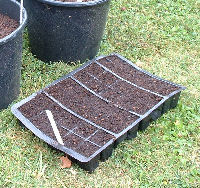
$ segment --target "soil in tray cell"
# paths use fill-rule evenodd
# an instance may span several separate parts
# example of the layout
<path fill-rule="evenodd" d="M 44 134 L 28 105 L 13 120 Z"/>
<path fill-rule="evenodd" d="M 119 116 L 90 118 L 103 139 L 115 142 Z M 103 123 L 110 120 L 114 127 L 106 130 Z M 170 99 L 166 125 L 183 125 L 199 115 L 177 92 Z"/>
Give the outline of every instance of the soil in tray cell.
<path fill-rule="evenodd" d="M 47 136 L 48 136 L 56 141 L 57 141 L 57 140 L 53 131 L 52 127 L 48 118 L 45 112 L 44 112 L 38 116 L 34 117 L 35 118 L 30 119 L 30 122 L 37 128 Z M 62 138 L 64 138 L 69 132 L 63 128 L 59 126 L 57 126 L 58 129 Z"/>
<path fill-rule="evenodd" d="M 40 94 L 39 94 L 34 98 L 20 107 L 19 108 L 20 112 L 27 118 L 32 120 L 35 119 L 35 120 L 39 118 L 41 114 L 44 114 L 46 117 L 46 113 L 45 110 L 49 110 L 52 112 L 54 120 L 58 126 L 61 126 L 70 130 L 74 129 L 74 128 L 82 125 L 90 127 L 91 126 L 84 121 L 80 119 L 63 109 L 57 104 L 55 103 L 44 94 L 42 93 Z M 43 120 L 43 115 L 42 118 Z"/>
<path fill-rule="evenodd" d="M 85 122 L 82 122 L 82 123 L 78 125 L 76 129 L 74 130 L 74 134 L 75 133 L 85 138 L 87 138 L 96 132 L 94 131 L 97 131 L 97 128 Z"/>
<path fill-rule="evenodd" d="M 12 33 L 12 32 L 18 28 L 19 24 L 19 23 L 15 20 L 6 15 L 4 15 L 0 13 L 0 39 L 1 39 Z"/>
<path fill-rule="evenodd" d="M 90 67 L 86 67 L 86 68 L 76 73 L 74 77 L 89 88 L 90 89 L 97 93 L 99 93 L 107 89 L 107 88 L 118 80 L 120 80 L 112 74 L 106 71 L 102 72 L 102 73 L 95 76 L 93 75 L 93 71 L 89 70 L 91 69 Z M 93 65 L 93 69 L 95 67 L 97 70 L 101 68 L 98 64 L 94 63 Z"/>
<path fill-rule="evenodd" d="M 59 105 L 55 104 L 54 105 L 49 107 L 48 109 L 52 112 L 55 122 L 60 126 L 67 129 L 71 130 L 77 127 L 82 124 L 86 126 L 88 125 L 89 126 L 86 122 L 82 120 L 73 115 L 67 111 L 61 108 Z"/>
<path fill-rule="evenodd" d="M 92 155 L 94 153 L 99 149 L 99 147 L 87 141 L 86 141 L 78 136 L 77 136 L 72 133 L 68 135 L 64 138 L 63 142 L 64 141 L 66 147 L 71 149 L 75 151 L 80 154 L 81 154 L 86 157 L 88 157 Z"/>
<path fill-rule="evenodd" d="M 57 100 L 62 104 L 68 108 L 74 110 L 72 109 L 76 109 L 75 112 L 83 110 L 87 110 L 86 107 L 88 103 L 93 103 L 96 99 L 97 97 L 90 92 L 88 91 L 73 80 L 71 78 L 67 78 L 67 79 L 60 82 L 55 85 L 45 89 L 46 92 Z M 72 87 L 68 85 L 70 82 L 73 87 Z M 86 111 L 83 113 L 87 113 Z"/>
<path fill-rule="evenodd" d="M 50 87 L 49 87 L 44 90 L 55 98 L 66 98 L 64 99 L 69 100 L 76 94 L 77 94 L 79 88 L 80 88 L 78 84 L 70 78 L 63 80 Z"/>
<path fill-rule="evenodd" d="M 41 112 L 45 110 L 50 106 L 55 104 L 52 100 L 47 97 L 44 93 L 40 93 L 42 94 L 37 94 L 34 98 L 24 104 L 18 108 L 21 112 L 26 118 L 30 118 L 38 115 L 42 113 Z"/>
<path fill-rule="evenodd" d="M 106 129 L 111 131 L 115 133 L 119 133 L 120 132 L 127 127 L 139 117 L 133 115 L 128 112 L 121 110 L 113 105 L 106 102 L 100 99 L 91 93 L 71 79 L 70 78 L 65 80 L 64 80 L 49 88 L 45 90 L 47 92 L 62 104 L 76 113 L 81 116 L 105 128 Z M 69 83 L 70 81 L 74 87 L 73 90 L 75 92 L 74 93 L 69 100 L 68 93 L 72 93 L 69 88 L 66 90 L 62 88 L 66 88 L 65 83 Z M 58 88 L 55 91 L 54 87 Z M 62 87 L 58 85 L 60 85 L 61 83 Z M 77 89 L 75 91 L 74 88 L 75 88 Z"/>
<path fill-rule="evenodd" d="M 99 62 L 106 67 L 121 77 L 139 86 L 144 88 L 155 92 L 165 96 L 169 95 L 169 94 L 178 89 L 179 88 L 168 83 L 152 77 L 140 71 L 129 64 L 127 63 L 123 60 L 115 55 L 110 55 L 112 56 L 105 57 L 101 59 L 98 60 L 98 63 Z"/>
<path fill-rule="evenodd" d="M 119 133 L 129 126 L 131 124 L 138 119 L 138 117 L 126 111 L 120 109 L 114 106 L 103 101 L 97 100 L 93 106 L 93 110 L 96 112 L 96 116 L 90 117 L 92 118 L 91 121 L 92 121 L 108 130 L 109 130 L 115 133 Z"/>
<path fill-rule="evenodd" d="M 131 85 L 124 81 L 120 81 L 115 84 L 113 84 L 111 88 L 108 88 L 106 92 L 102 93 L 101 96 L 102 96 L 116 104 L 130 111 L 131 111 L 135 112 L 139 114 L 143 114 L 145 113 L 162 100 L 162 98 L 146 91 L 140 89 L 136 87 Z"/>
<path fill-rule="evenodd" d="M 80 71 L 75 74 L 74 77 L 89 88 L 90 89 L 97 93 L 98 93 L 105 89 L 106 88 L 106 84 L 102 82 L 101 82 L 95 77 L 90 74 L 88 74 L 88 72 L 84 69 Z"/>
<path fill-rule="evenodd" d="M 105 145 L 107 143 L 111 140 L 114 139 L 114 136 L 110 135 L 111 134 L 104 132 L 106 131 L 100 130 L 98 130 L 95 134 L 91 136 L 89 140 L 101 146 Z"/>
<path fill-rule="evenodd" d="M 120 79 L 118 79 L 118 78 L 111 73 L 110 72 L 107 72 L 103 73 L 104 74 L 98 76 L 99 81 L 103 82 L 104 83 L 108 86 L 109 86 L 113 84 Z"/>
<path fill-rule="evenodd" d="M 92 75 L 97 78 L 98 76 L 102 75 L 105 71 L 102 67 L 97 65 L 96 63 L 93 63 L 89 65 L 85 68 L 84 69 L 86 72 Z"/>
<path fill-rule="evenodd" d="M 73 80 L 70 78 L 66 78 L 68 79 L 63 80 L 52 86 L 44 90 L 47 92 L 47 93 L 56 99 L 67 107 L 71 108 L 71 105 L 79 105 L 80 103 L 84 104 L 93 99 L 94 97 L 94 95 L 85 89 Z"/>
<path fill-rule="evenodd" d="M 99 147 L 87 141 L 86 140 L 83 144 L 78 147 L 76 151 L 81 154 L 87 157 L 91 156 L 93 154 L 99 149 L 101 149 Z"/>

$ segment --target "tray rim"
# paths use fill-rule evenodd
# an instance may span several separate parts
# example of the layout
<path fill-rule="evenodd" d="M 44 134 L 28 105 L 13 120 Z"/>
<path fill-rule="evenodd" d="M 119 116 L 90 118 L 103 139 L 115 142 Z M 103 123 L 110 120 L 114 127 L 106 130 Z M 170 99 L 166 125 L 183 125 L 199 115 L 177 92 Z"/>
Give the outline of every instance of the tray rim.
<path fill-rule="evenodd" d="M 66 147 L 58 143 L 58 142 L 51 138 L 46 135 L 37 128 L 22 114 L 18 108 L 34 98 L 36 95 L 40 94 L 46 89 L 56 84 L 61 81 L 66 79 L 72 76 L 79 71 L 83 69 L 89 65 L 102 58 L 107 57 L 112 55 L 116 55 L 117 56 L 138 70 L 156 79 L 166 82 L 179 88 L 173 92 L 166 96 L 163 96 L 163 99 L 143 115 L 142 115 L 135 121 L 129 125 L 129 126 L 119 133 L 114 135 L 117 139 L 121 136 L 123 135 L 135 126 L 141 121 L 148 116 L 168 99 L 185 89 L 187 88 L 185 87 L 180 85 L 164 79 L 150 73 L 142 69 L 124 57 L 116 53 L 112 53 L 109 55 L 102 55 L 90 60 L 82 65 L 76 69 L 56 80 L 49 84 L 43 88 L 17 103 L 12 106 L 11 108 L 11 112 L 30 130 L 37 136 L 44 141 L 55 148 L 56 148 L 66 153 L 72 157 L 82 162 L 86 163 L 93 159 L 115 141 L 115 139 L 111 139 L 111 140 L 101 147 L 94 153 L 90 156 L 86 157 L 78 153 L 73 150 Z"/>

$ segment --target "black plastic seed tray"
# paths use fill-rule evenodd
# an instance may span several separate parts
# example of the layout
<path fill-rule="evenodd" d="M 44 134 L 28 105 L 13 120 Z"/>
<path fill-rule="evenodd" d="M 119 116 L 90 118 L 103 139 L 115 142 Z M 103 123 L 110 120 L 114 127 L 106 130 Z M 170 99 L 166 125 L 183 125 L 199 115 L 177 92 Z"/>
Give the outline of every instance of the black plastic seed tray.
<path fill-rule="evenodd" d="M 45 88 L 16 104 L 11 109 L 13 114 L 29 129 L 37 136 L 50 145 L 64 152 L 70 156 L 71 160 L 76 162 L 84 169 L 90 172 L 94 171 L 98 166 L 99 159 L 104 161 L 110 157 L 114 148 L 123 140 L 135 138 L 138 130 L 145 130 L 151 121 L 154 121 L 170 109 L 176 107 L 181 91 L 186 88 L 157 77 L 141 69 L 123 57 L 117 54 L 112 54 L 108 56 L 101 56 L 86 63 L 79 68 L 60 79 L 54 82 Z M 60 144 L 57 140 L 50 123 L 45 110 L 51 111 L 64 145 Z"/>

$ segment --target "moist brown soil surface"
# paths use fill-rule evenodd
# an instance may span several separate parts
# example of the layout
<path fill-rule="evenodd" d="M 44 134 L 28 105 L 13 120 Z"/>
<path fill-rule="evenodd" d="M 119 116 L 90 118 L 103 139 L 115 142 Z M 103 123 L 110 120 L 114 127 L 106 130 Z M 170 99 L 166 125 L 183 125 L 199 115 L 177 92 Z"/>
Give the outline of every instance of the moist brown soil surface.
<path fill-rule="evenodd" d="M 112 55 L 98 60 L 98 62 L 99 62 L 106 67 L 121 77 L 135 84 L 144 88 L 155 92 L 165 96 L 168 95 L 174 91 L 178 89 L 179 88 L 163 81 L 156 79 L 138 70 L 121 59 L 115 55 Z"/>
<path fill-rule="evenodd" d="M 37 128 L 45 134 L 56 141 L 56 138 L 48 118 L 46 114 L 45 110 L 50 110 L 52 113 L 57 126 L 63 140 L 65 146 L 87 157 L 88 157 L 94 153 L 102 146 L 115 137 L 106 132 L 97 128 L 78 118 L 60 107 L 60 106 L 50 99 L 43 93 L 37 95 L 31 100 L 20 107 L 19 108 L 20 112 Z M 100 132 L 101 137 L 98 137 Z"/>
<path fill-rule="evenodd" d="M 92 136 L 91 137 L 89 140 L 96 143 L 101 146 L 105 145 L 105 144 L 113 138 L 113 136 L 109 134 L 104 131 L 100 130 L 101 131 L 96 132 L 96 134 Z"/>
<path fill-rule="evenodd" d="M 85 138 L 87 138 L 93 134 L 99 129 L 85 122 L 81 122 L 83 123 L 80 123 L 74 131 L 75 133 Z"/>
<path fill-rule="evenodd" d="M 129 112 L 132 111 L 140 114 L 144 114 L 161 101 L 163 98 L 141 89 L 121 80 L 108 71 L 104 70 L 101 66 L 94 62 L 75 74 L 73 77 L 79 81 L 102 97 L 110 101 L 109 103 L 101 99 L 80 85 L 74 80 L 71 78 L 67 78 L 47 88 L 42 93 L 38 94 L 32 99 L 20 107 L 19 108 L 20 112 L 36 127 L 45 134 L 56 141 L 56 138 L 54 134 L 45 110 L 49 110 L 51 111 L 62 138 L 66 147 L 73 150 L 82 155 L 89 157 L 112 139 L 114 139 L 113 135 L 107 133 L 110 131 L 116 134 L 120 133 L 138 119 L 139 117 Z M 179 88 L 151 77 L 141 72 L 117 57 L 118 56 L 107 56 L 109 57 L 97 60 L 102 64 L 123 78 L 142 87 L 164 95 L 167 95 Z M 67 108 L 86 119 L 94 123 L 99 126 L 95 126 L 75 116 L 63 108 L 48 97 L 45 92 Z"/>
<path fill-rule="evenodd" d="M 99 94 L 100 93 L 104 91 L 113 84 L 120 79 L 116 78 L 113 74 L 106 71 L 97 64 L 95 63 L 94 63 L 88 66 L 84 69 L 78 72 L 74 75 L 74 77 L 85 85 L 90 89 Z"/>
<path fill-rule="evenodd" d="M 108 103 L 100 99 L 88 91 L 73 80 L 70 78 L 68 78 L 45 90 L 46 92 L 57 100 L 62 104 L 76 113 L 85 118 L 110 131 L 114 133 L 119 133 L 126 128 L 133 122 L 137 119 L 138 119 L 138 117 L 126 111 L 120 109 L 111 104 Z M 68 89 L 63 89 L 66 88 Z"/>
<path fill-rule="evenodd" d="M 15 20 L 6 15 L 4 15 L 0 13 L 0 39 L 1 39 L 12 33 L 12 32 L 18 28 L 19 24 L 19 23 Z"/>
<path fill-rule="evenodd" d="M 143 114 L 145 113 L 157 104 L 162 100 L 162 98 L 153 94 L 147 92 L 136 87 L 132 86 L 126 82 L 122 81 L 118 81 L 118 82 L 111 86 L 113 87 L 109 88 L 103 93 L 100 95 L 107 99 L 120 106 L 130 111 L 131 111 L 135 112 L 139 114 Z"/>
<path fill-rule="evenodd" d="M 111 73 L 106 71 L 97 64 L 93 63 L 95 64 L 90 65 L 84 69 L 76 73 L 74 77 L 89 88 L 90 89 L 96 92 L 96 93 L 117 105 L 124 108 L 128 111 L 130 111 L 135 112 L 139 114 L 143 114 L 149 110 L 154 106 L 160 101 L 162 100 L 162 98 L 156 95 L 150 93 L 144 90 L 138 88 L 126 82 L 119 79 Z"/>

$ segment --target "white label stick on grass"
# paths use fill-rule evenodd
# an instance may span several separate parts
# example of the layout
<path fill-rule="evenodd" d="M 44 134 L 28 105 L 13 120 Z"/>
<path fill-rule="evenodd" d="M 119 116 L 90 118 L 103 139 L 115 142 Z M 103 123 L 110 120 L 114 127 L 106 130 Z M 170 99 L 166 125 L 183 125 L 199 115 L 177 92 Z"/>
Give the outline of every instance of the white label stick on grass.
<path fill-rule="evenodd" d="M 23 18 L 23 0 L 21 0 L 20 9 L 20 24 L 22 24 Z"/>
<path fill-rule="evenodd" d="M 55 122 L 53 116 L 52 112 L 48 110 L 46 110 L 46 113 L 49 119 L 50 123 L 52 127 L 57 140 L 61 145 L 64 145 L 63 141 L 60 134 Z"/>

